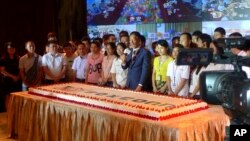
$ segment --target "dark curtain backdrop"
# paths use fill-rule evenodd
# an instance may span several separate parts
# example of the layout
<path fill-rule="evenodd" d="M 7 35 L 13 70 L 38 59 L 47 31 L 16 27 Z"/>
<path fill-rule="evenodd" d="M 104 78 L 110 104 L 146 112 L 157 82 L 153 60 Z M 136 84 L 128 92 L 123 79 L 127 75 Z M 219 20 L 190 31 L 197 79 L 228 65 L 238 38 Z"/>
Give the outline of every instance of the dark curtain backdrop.
<path fill-rule="evenodd" d="M 47 38 L 47 32 L 53 31 L 57 33 L 59 38 L 60 43 L 73 39 L 73 40 L 80 39 L 87 32 L 85 16 L 84 14 L 85 0 L 1 0 L 0 3 L 0 55 L 3 51 L 3 47 L 5 42 L 10 41 L 14 42 L 18 48 L 19 55 L 23 55 L 25 53 L 24 44 L 27 40 L 34 40 L 36 44 L 38 53 L 43 54 Z"/>
<path fill-rule="evenodd" d="M 44 49 L 44 46 L 46 42 L 46 38 L 47 32 L 55 30 L 55 16 L 54 5 L 53 1 L 47 0 L 5 0 L 0 2 L 0 46 L 2 50 L 3 48 L 4 42 L 11 41 L 15 43 L 18 48 L 19 55 L 25 53 L 24 47 L 24 43 L 28 40 L 34 40 L 36 44 L 37 48 L 37 52 L 42 53 Z"/>
<path fill-rule="evenodd" d="M 57 15 L 58 21 L 58 26 L 57 26 L 59 38 L 61 42 L 64 42 L 70 40 L 80 40 L 84 34 L 85 36 L 87 32 L 86 17 L 85 10 L 84 10 L 86 7 L 86 1 L 84 0 L 57 0 L 57 5 L 59 5 L 58 16 Z"/>

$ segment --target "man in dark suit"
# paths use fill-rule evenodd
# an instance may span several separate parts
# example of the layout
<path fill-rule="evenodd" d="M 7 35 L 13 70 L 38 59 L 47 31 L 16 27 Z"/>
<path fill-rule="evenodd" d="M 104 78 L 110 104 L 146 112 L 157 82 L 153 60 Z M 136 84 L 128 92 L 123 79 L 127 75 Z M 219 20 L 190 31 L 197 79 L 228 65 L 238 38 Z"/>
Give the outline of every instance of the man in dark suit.
<path fill-rule="evenodd" d="M 142 47 L 140 36 L 141 38 L 141 36 L 139 32 L 138 32 L 135 31 L 130 34 L 130 52 L 127 56 L 125 55 L 122 56 L 122 68 L 125 69 L 129 68 L 128 69 L 127 83 L 126 85 L 128 89 L 130 89 L 138 91 L 149 91 L 151 87 L 150 79 L 151 73 L 151 66 L 150 60 L 151 62 L 151 57 L 150 52 L 146 49 Z"/>

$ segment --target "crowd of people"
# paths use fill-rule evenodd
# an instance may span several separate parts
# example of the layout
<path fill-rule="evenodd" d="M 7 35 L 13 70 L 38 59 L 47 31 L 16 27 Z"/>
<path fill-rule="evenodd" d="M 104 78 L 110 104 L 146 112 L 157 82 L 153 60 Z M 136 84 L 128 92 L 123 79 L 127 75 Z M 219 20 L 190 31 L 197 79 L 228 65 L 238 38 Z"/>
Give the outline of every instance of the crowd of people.
<path fill-rule="evenodd" d="M 205 33 L 198 31 L 193 32 L 192 34 L 185 32 L 178 37 L 174 37 L 170 46 L 166 40 L 158 40 L 152 44 L 153 54 L 145 45 L 145 37 L 136 31 L 129 33 L 125 31 L 120 31 L 118 43 L 114 34 L 107 34 L 100 38 L 91 39 L 88 37 L 83 37 L 81 41 L 73 42 L 67 42 L 61 45 L 62 50 L 58 50 L 60 46 L 54 33 L 48 33 L 48 42 L 45 49 L 45 54 L 42 56 L 36 53 L 36 47 L 34 41 L 28 41 L 24 44 L 27 52 L 24 56 L 19 57 L 15 45 L 11 42 L 5 43 L 5 51 L 0 60 L 1 83 L 0 85 L 2 105 L 1 107 L 5 107 L 8 103 L 10 93 L 18 91 L 26 91 L 30 87 L 59 83 L 70 82 L 76 82 L 122 89 L 128 89 L 138 91 L 145 91 L 163 95 L 172 94 L 180 96 L 199 99 L 199 76 L 203 71 L 220 70 L 231 70 L 234 68 L 229 64 L 221 64 L 211 63 L 205 66 L 176 65 L 176 61 L 180 48 L 212 48 L 214 54 L 223 55 L 223 48 L 219 46 L 216 39 L 226 37 L 226 33 L 223 28 L 219 27 L 214 30 L 213 37 Z M 243 56 L 250 56 L 250 49 L 240 50 L 236 48 L 231 49 L 232 54 Z M 241 67 L 246 73 L 248 78 L 250 78 L 250 68 L 246 66 Z M 241 33 L 232 33 L 228 37 L 237 38 L 242 37 Z"/>

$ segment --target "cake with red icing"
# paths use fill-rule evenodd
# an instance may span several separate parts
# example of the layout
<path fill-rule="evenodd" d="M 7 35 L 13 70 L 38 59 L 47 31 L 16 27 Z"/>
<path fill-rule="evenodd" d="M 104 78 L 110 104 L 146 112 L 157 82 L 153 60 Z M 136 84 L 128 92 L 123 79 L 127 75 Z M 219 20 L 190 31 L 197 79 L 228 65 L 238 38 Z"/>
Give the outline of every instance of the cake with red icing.
<path fill-rule="evenodd" d="M 45 97 L 69 102 L 91 107 L 103 109 L 111 111 L 135 116 L 155 120 L 164 120 L 175 117 L 203 110 L 209 108 L 206 102 L 191 99 L 183 98 L 172 96 L 168 96 L 156 95 L 148 93 L 131 91 L 125 90 L 102 87 L 92 85 L 88 85 L 77 83 L 66 83 L 64 84 L 57 84 L 32 88 L 29 88 L 29 94 L 31 94 Z"/>

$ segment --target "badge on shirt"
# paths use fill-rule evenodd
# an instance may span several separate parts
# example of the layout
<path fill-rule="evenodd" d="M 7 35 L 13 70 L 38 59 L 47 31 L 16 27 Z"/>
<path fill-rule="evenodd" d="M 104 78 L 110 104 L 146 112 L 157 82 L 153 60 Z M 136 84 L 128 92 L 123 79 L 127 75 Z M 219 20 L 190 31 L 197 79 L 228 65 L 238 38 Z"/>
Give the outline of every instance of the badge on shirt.
<path fill-rule="evenodd" d="M 161 75 L 157 75 L 157 80 L 161 81 Z"/>
<path fill-rule="evenodd" d="M 174 82 L 172 86 L 175 87 L 176 87 L 176 83 Z"/>

